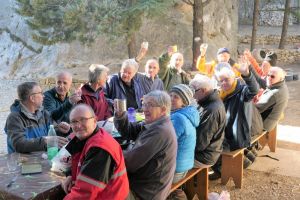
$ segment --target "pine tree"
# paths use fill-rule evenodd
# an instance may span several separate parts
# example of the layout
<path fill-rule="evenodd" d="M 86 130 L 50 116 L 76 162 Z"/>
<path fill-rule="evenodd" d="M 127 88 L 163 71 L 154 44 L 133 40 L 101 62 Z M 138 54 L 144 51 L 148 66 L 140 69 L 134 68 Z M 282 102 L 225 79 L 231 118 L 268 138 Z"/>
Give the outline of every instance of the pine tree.
<path fill-rule="evenodd" d="M 34 40 L 42 44 L 49 45 L 59 42 L 70 42 L 74 40 L 78 40 L 85 44 L 89 44 L 95 40 L 100 34 L 103 34 L 114 40 L 121 37 L 125 38 L 129 48 L 129 57 L 134 52 L 130 46 L 135 37 L 135 33 L 138 32 L 141 27 L 144 18 L 151 18 L 163 16 L 167 8 L 173 4 L 173 0 L 17 0 L 18 4 L 16 11 L 19 15 L 26 17 L 26 22 L 33 31 L 32 36 Z"/>

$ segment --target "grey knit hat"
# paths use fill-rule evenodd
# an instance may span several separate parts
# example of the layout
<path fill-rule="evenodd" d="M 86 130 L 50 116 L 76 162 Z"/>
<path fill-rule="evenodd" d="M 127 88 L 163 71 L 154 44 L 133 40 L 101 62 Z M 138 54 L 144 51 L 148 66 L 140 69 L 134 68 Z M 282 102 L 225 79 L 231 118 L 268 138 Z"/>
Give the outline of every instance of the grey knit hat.
<path fill-rule="evenodd" d="M 191 105 L 191 104 L 193 101 L 193 97 L 194 93 L 192 89 L 187 85 L 183 84 L 179 84 L 174 86 L 173 86 L 170 91 L 171 92 L 173 92 L 179 95 L 183 101 L 184 104 L 187 105 Z"/>

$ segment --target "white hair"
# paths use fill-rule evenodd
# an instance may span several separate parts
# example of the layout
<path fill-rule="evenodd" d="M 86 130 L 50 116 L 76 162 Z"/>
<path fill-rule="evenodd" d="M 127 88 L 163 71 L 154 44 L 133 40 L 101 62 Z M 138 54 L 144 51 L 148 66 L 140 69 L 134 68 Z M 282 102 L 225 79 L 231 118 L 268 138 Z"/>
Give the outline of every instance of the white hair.
<path fill-rule="evenodd" d="M 122 64 L 121 69 L 129 68 L 133 68 L 135 71 L 136 72 L 138 71 L 139 65 L 135 60 L 136 59 L 128 59 L 124 60 Z"/>
<path fill-rule="evenodd" d="M 154 99 L 154 103 L 158 106 L 160 107 L 164 107 L 166 108 L 166 112 L 169 113 L 170 113 L 171 107 L 171 99 L 168 93 L 164 91 L 159 90 L 155 90 L 148 93 L 149 94 L 144 95 L 144 99 L 151 97 Z"/>
<path fill-rule="evenodd" d="M 224 76 L 229 77 L 234 77 L 236 76 L 229 63 L 223 62 L 222 62 L 218 64 L 217 65 L 215 68 L 215 75 L 219 81 L 220 76 L 226 75 Z"/>
<path fill-rule="evenodd" d="M 214 82 L 207 76 L 200 74 L 196 74 L 194 78 L 191 80 L 189 84 L 191 88 L 195 89 L 193 90 L 203 89 L 212 90 L 214 87 Z"/>

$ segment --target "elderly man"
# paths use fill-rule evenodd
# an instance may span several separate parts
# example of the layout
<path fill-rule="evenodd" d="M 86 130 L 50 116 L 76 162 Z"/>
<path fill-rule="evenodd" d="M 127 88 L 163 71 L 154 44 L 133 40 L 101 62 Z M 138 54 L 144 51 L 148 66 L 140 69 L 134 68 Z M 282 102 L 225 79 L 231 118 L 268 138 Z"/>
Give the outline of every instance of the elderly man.
<path fill-rule="evenodd" d="M 137 62 L 133 59 L 126 59 L 122 64 L 121 68 L 120 73 L 113 75 L 109 80 L 106 85 L 106 97 L 112 100 L 116 99 L 126 99 L 127 104 L 127 108 L 132 107 L 136 109 L 140 109 L 142 105 L 141 104 L 141 100 L 143 96 L 143 91 L 139 83 L 136 79 L 133 78 L 137 72 L 139 66 Z M 112 101 L 110 102 L 112 105 Z"/>
<path fill-rule="evenodd" d="M 175 51 L 174 47 L 170 46 L 169 46 L 167 50 L 167 53 L 165 53 L 159 57 L 159 64 L 160 68 L 159 72 L 159 76 L 163 82 L 165 90 L 168 91 L 175 85 L 182 84 L 188 84 L 190 79 L 188 75 L 182 68 L 184 62 L 183 55 L 180 53 Z"/>
<path fill-rule="evenodd" d="M 103 65 L 93 64 L 89 67 L 89 72 L 88 76 L 89 78 L 89 82 L 85 84 L 81 87 L 81 94 L 82 102 L 92 107 L 95 113 L 97 121 L 105 120 L 113 115 L 109 107 L 109 105 L 104 95 L 104 89 L 107 79 L 109 69 Z"/>
<path fill-rule="evenodd" d="M 208 46 L 202 45 L 200 47 L 200 55 L 197 60 L 197 68 L 200 72 L 200 73 L 208 76 L 211 77 L 215 74 L 215 68 L 218 63 L 223 62 L 229 63 L 235 73 L 236 76 L 239 77 L 241 75 L 239 71 L 235 69 L 239 67 L 239 65 L 232 60 L 228 48 L 223 47 L 223 48 L 218 49 L 217 54 L 217 61 L 214 60 L 210 62 L 206 62 L 205 55 L 206 55 L 207 47 Z"/>
<path fill-rule="evenodd" d="M 42 105 L 44 96 L 42 90 L 39 85 L 35 82 L 24 82 L 18 86 L 17 91 L 19 99 L 14 102 L 11 107 L 11 112 L 6 120 L 5 131 L 7 134 L 7 139 L 8 153 L 16 152 L 25 153 L 36 151 L 45 151 L 47 148 L 47 141 L 57 139 L 58 141 L 59 147 L 61 147 L 69 141 L 65 138 L 59 136 L 55 137 L 47 136 L 48 134 L 49 126 L 51 122 L 50 116 L 48 112 L 44 110 Z M 57 130 L 63 131 L 60 125 L 57 128 Z"/>
<path fill-rule="evenodd" d="M 140 83 L 140 85 L 144 93 L 144 94 L 148 94 L 150 91 L 157 90 L 164 90 L 164 86 L 162 80 L 158 77 L 159 67 L 158 61 L 155 59 L 149 59 L 146 64 L 145 67 L 145 72 L 144 74 L 140 73 L 137 73 L 135 77 Z"/>
<path fill-rule="evenodd" d="M 195 90 L 194 97 L 197 101 L 199 105 L 198 109 L 200 116 L 200 121 L 199 125 L 196 130 L 197 132 L 195 154 L 195 167 L 205 167 L 214 165 L 217 161 L 223 149 L 222 144 L 224 140 L 224 133 L 226 125 L 226 114 L 224 105 L 222 101 L 219 96 L 218 91 L 214 87 L 213 81 L 209 77 L 202 75 L 198 74 L 191 81 L 189 86 Z"/>
<path fill-rule="evenodd" d="M 44 93 L 45 98 L 44 100 L 44 104 L 43 104 L 46 110 L 50 112 L 51 117 L 54 121 L 58 123 L 63 122 L 69 122 L 69 114 L 72 108 L 77 102 L 81 100 L 80 94 L 75 93 L 71 95 L 70 94 L 69 92 L 71 87 L 72 81 L 72 76 L 70 73 L 66 72 L 62 72 L 57 75 L 56 80 L 56 86 L 53 88 L 49 90 Z M 65 127 L 68 128 L 70 127 Z"/>
<path fill-rule="evenodd" d="M 256 75 L 256 79 L 259 83 L 262 88 L 265 89 L 261 96 L 260 96 L 256 105 L 261 114 L 263 121 L 263 125 L 265 130 L 270 131 L 274 129 L 283 112 L 287 105 L 289 93 L 288 95 L 288 89 L 285 82 L 284 77 L 285 79 L 285 73 L 283 69 L 279 67 L 271 67 L 267 75 L 266 79 L 262 79 Z"/>
<path fill-rule="evenodd" d="M 116 112 L 115 115 L 114 122 L 117 129 L 125 139 L 131 140 L 135 140 L 133 147 L 123 152 L 124 155 L 129 178 L 131 193 L 138 199 L 165 199 L 169 195 L 169 191 L 171 186 L 175 170 L 176 164 L 177 141 L 176 134 L 171 121 L 168 115 L 170 111 L 171 103 L 170 96 L 164 91 L 155 90 L 144 96 L 143 109 L 145 116 L 145 122 L 135 123 L 129 123 L 126 112 Z"/>
<path fill-rule="evenodd" d="M 70 112 L 70 123 L 72 127 L 74 137 L 65 148 L 70 152 L 72 159 L 72 176 L 68 176 L 62 184 L 62 186 L 67 195 L 64 199 L 113 199 L 117 200 L 126 199 L 129 193 L 129 186 L 124 159 L 120 145 L 103 129 L 97 127 L 97 121 L 92 108 L 84 104 L 79 104 Z"/>

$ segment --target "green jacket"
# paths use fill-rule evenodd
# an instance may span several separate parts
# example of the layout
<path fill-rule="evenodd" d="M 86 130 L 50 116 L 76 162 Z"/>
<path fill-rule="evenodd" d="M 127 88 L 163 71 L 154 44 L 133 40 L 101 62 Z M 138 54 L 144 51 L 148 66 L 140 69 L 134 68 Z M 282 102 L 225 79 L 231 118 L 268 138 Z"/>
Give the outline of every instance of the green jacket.
<path fill-rule="evenodd" d="M 165 53 L 159 57 L 159 63 L 160 69 L 158 74 L 160 79 L 163 81 L 165 90 L 168 91 L 175 85 L 182 84 L 189 84 L 190 79 L 185 71 L 182 71 L 182 72 L 178 74 L 176 69 L 173 67 L 169 65 L 170 59 L 170 55 L 169 57 L 168 53 Z"/>

